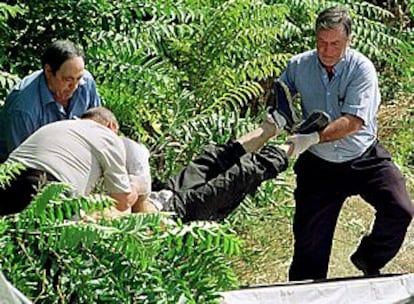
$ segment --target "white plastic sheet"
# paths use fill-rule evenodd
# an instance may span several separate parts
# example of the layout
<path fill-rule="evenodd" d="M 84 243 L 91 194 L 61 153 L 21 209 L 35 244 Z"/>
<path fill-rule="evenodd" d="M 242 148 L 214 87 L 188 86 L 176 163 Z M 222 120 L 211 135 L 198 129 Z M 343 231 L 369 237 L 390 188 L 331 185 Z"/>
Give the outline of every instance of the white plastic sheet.
<path fill-rule="evenodd" d="M 353 278 L 347 279 L 329 280 L 322 282 L 300 282 L 269 286 L 254 287 L 238 290 L 230 291 L 222 293 L 223 298 L 220 304 L 317 304 L 386 304 L 414 304 L 414 274 L 405 274 L 401 275 L 396 275 L 382 276 L 374 278 Z"/>
<path fill-rule="evenodd" d="M 24 295 L 8 282 L 2 273 L 0 271 L 0 304 L 31 304 L 32 302 L 27 299 Z"/>

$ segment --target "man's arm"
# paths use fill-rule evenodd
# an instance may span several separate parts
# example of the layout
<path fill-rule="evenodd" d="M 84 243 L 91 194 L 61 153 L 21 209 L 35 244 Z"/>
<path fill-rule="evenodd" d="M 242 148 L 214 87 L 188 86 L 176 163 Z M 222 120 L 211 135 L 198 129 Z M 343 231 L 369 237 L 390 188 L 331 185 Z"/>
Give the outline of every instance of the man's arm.
<path fill-rule="evenodd" d="M 91 75 L 92 79 L 92 82 L 90 88 L 90 99 L 91 97 L 89 108 L 98 107 L 102 106 L 99 94 L 98 93 L 95 81 Z"/>
<path fill-rule="evenodd" d="M 287 143 L 293 144 L 293 150 L 291 154 L 293 156 L 297 156 L 305 151 L 313 145 L 323 142 L 333 141 L 345 137 L 354 133 L 361 129 L 363 124 L 363 120 L 355 116 L 348 114 L 344 114 L 344 115 L 335 120 L 330 123 L 321 131 L 308 134 L 295 134 L 287 139 Z"/>
<path fill-rule="evenodd" d="M 129 175 L 131 186 L 132 191 L 129 193 L 112 193 L 109 195 L 117 201 L 116 209 L 120 211 L 125 211 L 132 207 L 132 212 L 142 212 L 149 208 L 146 201 L 149 195 L 148 190 L 146 186 L 142 181 L 142 179 L 138 176 Z"/>
<path fill-rule="evenodd" d="M 117 201 L 116 209 L 120 211 L 125 211 L 132 207 L 135 203 L 138 197 L 137 192 L 133 191 L 129 193 L 110 193 L 109 195 L 114 199 Z"/>
<path fill-rule="evenodd" d="M 120 138 L 116 134 L 111 132 L 102 137 L 102 142 L 94 149 L 95 153 L 95 156 L 99 161 L 104 179 L 104 183 L 105 187 L 108 191 L 110 196 L 117 201 L 116 209 L 120 211 L 124 211 L 130 208 L 136 201 L 141 191 L 140 185 L 140 181 L 136 179 L 133 175 L 129 175 L 126 168 L 125 148 Z"/>
<path fill-rule="evenodd" d="M 361 118 L 348 114 L 346 114 L 328 124 L 326 128 L 323 131 L 319 132 L 320 142 L 327 142 L 332 141 L 343 138 L 354 133 L 358 131 L 362 128 L 363 124 L 363 120 Z"/>
<path fill-rule="evenodd" d="M 85 74 L 83 75 L 82 82 L 82 88 L 78 87 L 78 91 L 79 90 L 83 91 L 81 95 L 85 98 L 86 102 L 85 106 L 85 110 L 93 108 L 102 106 L 102 105 L 95 80 L 93 76 L 89 71 L 85 70 Z"/>
<path fill-rule="evenodd" d="M 5 119 L 6 123 L 5 127 L 6 131 L 5 137 L 8 154 L 12 151 L 24 141 L 28 137 L 35 132 L 38 127 L 35 124 L 32 117 L 21 111 L 11 110 L 13 111 L 7 111 L 7 116 Z"/>
<path fill-rule="evenodd" d="M 130 180 L 133 181 L 135 189 L 137 190 L 138 194 L 137 200 L 135 202 L 131 207 L 131 211 L 134 213 L 145 212 L 156 212 L 158 211 L 152 204 L 147 201 L 149 195 L 151 191 L 151 187 L 150 183 L 148 186 L 148 176 L 146 175 L 140 175 L 138 176 L 130 175 Z"/>
<path fill-rule="evenodd" d="M 134 178 L 134 177 L 130 175 L 129 180 L 131 184 L 131 192 L 121 193 L 111 193 L 108 195 L 117 201 L 117 203 L 115 207 L 120 211 L 125 211 L 133 206 L 137 201 L 140 195 L 140 186 Z"/>

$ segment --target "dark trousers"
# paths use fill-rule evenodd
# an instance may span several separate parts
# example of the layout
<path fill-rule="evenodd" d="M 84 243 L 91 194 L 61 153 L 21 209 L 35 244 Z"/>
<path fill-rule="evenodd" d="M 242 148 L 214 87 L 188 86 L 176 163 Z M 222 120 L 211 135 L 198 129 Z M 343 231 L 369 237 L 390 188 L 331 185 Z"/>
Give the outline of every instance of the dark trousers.
<path fill-rule="evenodd" d="M 338 217 L 342 206 L 346 198 L 353 195 L 359 195 L 376 210 L 375 221 L 370 235 L 363 238 L 358 248 L 354 254 L 364 261 L 370 269 L 380 269 L 396 255 L 404 239 L 407 228 L 411 220 L 411 215 L 401 206 L 409 206 L 411 202 L 402 174 L 391 160 L 391 155 L 378 143 L 376 143 L 359 158 L 345 163 L 333 163 L 322 160 L 309 152 L 305 152 L 297 161 L 294 168 L 297 178 L 297 187 L 295 191 L 296 209 L 294 219 L 293 229 L 295 240 L 293 260 L 290 269 L 289 280 L 323 279 L 327 276 L 329 260 L 334 232 Z"/>
<path fill-rule="evenodd" d="M 173 198 L 168 203 L 164 210 L 174 212 L 185 222 L 195 220 L 222 220 L 241 203 L 247 194 L 254 192 L 263 181 L 273 178 L 280 172 L 287 168 L 287 157 L 285 152 L 273 146 L 266 146 L 261 151 L 254 153 L 246 153 L 240 143 L 229 143 L 224 145 L 210 145 L 205 148 L 203 154 L 193 161 L 176 176 L 169 179 L 166 188 L 174 192 Z"/>
<path fill-rule="evenodd" d="M 20 212 L 29 205 L 33 197 L 41 185 L 48 181 L 57 181 L 53 176 L 47 173 L 42 171 L 29 168 L 21 171 L 19 175 L 14 178 L 9 185 L 4 188 L 0 188 L 0 215 L 7 215 L 16 213 Z"/>

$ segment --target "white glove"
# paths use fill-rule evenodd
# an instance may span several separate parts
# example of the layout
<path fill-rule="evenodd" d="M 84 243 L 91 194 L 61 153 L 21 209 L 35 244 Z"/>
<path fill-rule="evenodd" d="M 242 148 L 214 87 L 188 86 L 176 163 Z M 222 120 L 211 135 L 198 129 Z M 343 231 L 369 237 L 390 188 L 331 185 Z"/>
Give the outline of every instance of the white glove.
<path fill-rule="evenodd" d="M 314 133 L 306 134 L 296 134 L 292 136 L 287 139 L 286 143 L 291 144 L 293 144 L 293 150 L 291 156 L 295 157 L 307 150 L 309 147 L 315 144 L 319 143 L 320 139 L 319 133 L 317 132 L 312 132 Z"/>

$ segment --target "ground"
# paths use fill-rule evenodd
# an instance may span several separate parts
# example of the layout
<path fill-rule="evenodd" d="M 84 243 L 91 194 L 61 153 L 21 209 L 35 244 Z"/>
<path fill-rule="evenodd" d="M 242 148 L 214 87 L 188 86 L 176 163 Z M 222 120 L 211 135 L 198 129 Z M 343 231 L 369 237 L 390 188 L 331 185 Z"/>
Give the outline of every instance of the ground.
<path fill-rule="evenodd" d="M 287 282 L 287 274 L 291 258 L 292 240 L 291 224 L 287 221 L 282 219 L 278 220 L 270 216 L 262 220 L 263 225 L 254 227 L 247 233 L 241 235 L 249 249 L 246 256 L 237 260 L 234 264 L 242 285 L 257 285 Z M 334 238 L 333 249 L 330 261 L 328 278 L 335 278 L 359 276 L 362 274 L 349 262 L 349 257 L 353 252 L 364 234 L 369 232 L 374 213 L 371 207 L 358 197 L 351 197 L 346 203 L 341 213 Z M 414 273 L 414 223 L 409 227 L 405 241 L 397 256 L 383 269 L 381 273 Z M 274 235 L 273 240 L 268 239 L 268 235 Z"/>

